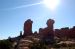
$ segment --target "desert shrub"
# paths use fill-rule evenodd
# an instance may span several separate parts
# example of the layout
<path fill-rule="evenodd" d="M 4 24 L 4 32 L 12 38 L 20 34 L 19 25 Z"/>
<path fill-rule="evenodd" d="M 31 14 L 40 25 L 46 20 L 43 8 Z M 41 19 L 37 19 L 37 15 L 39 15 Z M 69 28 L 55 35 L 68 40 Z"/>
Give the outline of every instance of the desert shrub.
<path fill-rule="evenodd" d="M 12 47 L 12 43 L 10 41 L 6 40 L 1 40 L 0 43 L 0 49 L 11 49 Z"/>

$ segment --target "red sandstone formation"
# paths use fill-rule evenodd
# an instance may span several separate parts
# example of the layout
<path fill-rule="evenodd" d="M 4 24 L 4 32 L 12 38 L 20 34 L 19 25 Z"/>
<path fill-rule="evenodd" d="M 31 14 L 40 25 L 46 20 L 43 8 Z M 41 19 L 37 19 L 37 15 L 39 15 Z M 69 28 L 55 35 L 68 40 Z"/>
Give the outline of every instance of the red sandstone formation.
<path fill-rule="evenodd" d="M 27 36 L 32 34 L 32 26 L 33 20 L 32 22 L 29 18 L 26 22 L 25 20 L 24 27 L 24 35 Z"/>
<path fill-rule="evenodd" d="M 54 20 L 50 19 L 49 19 L 46 24 L 47 24 L 47 27 L 45 28 L 40 28 L 39 30 L 39 34 L 45 36 L 49 35 L 49 34 L 53 36 L 54 34 L 53 28 Z"/>

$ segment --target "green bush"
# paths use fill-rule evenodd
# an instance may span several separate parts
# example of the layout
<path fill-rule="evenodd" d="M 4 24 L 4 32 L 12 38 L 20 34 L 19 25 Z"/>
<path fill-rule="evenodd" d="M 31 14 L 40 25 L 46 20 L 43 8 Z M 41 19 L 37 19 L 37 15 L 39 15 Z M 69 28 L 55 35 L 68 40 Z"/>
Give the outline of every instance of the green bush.
<path fill-rule="evenodd" d="M 12 43 L 10 41 L 6 40 L 1 40 L 0 43 L 0 49 L 11 49 L 12 47 Z"/>

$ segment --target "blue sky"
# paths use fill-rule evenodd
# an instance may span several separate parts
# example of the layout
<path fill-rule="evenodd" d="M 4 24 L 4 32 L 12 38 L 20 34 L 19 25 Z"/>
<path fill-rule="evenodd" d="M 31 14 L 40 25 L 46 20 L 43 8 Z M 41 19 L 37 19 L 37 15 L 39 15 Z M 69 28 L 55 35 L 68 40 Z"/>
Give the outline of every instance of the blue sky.
<path fill-rule="evenodd" d="M 9 36 L 12 37 L 18 36 L 20 33 L 20 31 L 23 31 L 23 25 L 26 20 L 29 19 L 33 20 L 33 27 L 32 28 L 33 32 L 36 31 L 38 31 L 40 27 L 41 28 L 45 28 L 46 26 L 46 21 L 50 18 L 54 19 L 55 21 L 54 28 L 71 27 L 70 28 L 74 26 L 75 26 L 75 21 L 74 23 L 75 17 L 75 0 L 60 0 L 60 4 L 56 9 L 54 13 L 48 8 L 43 4 L 34 5 L 30 6 L 26 6 L 29 5 L 36 3 L 38 3 L 42 0 L 0 0 L 0 39 L 5 39 L 9 37 Z M 20 8 L 16 8 L 16 7 L 20 7 L 24 5 L 25 7 Z"/>

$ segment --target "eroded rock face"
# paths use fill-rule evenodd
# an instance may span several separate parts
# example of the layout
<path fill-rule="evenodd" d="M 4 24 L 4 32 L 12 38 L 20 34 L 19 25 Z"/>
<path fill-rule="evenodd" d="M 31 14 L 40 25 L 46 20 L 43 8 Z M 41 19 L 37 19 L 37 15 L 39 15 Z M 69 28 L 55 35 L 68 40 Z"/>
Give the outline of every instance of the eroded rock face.
<path fill-rule="evenodd" d="M 47 27 L 45 28 L 41 28 L 39 29 L 39 33 L 42 37 L 43 41 L 48 41 L 48 43 L 52 43 L 52 42 L 54 38 L 54 29 L 53 31 L 54 20 L 50 19 L 49 19 L 46 24 L 47 24 Z"/>
<path fill-rule="evenodd" d="M 49 19 L 46 24 L 47 24 L 47 27 L 45 28 L 40 28 L 39 30 L 39 34 L 46 36 L 50 34 L 53 34 L 55 32 L 53 30 L 54 26 L 53 28 L 54 22 L 54 20 L 50 19 Z"/>
<path fill-rule="evenodd" d="M 47 21 L 46 25 L 47 23 L 47 28 L 50 28 L 48 29 L 53 30 L 54 27 L 53 26 L 55 22 L 54 20 L 51 19 L 47 20 Z"/>
<path fill-rule="evenodd" d="M 24 34 L 25 36 L 33 34 L 32 33 L 32 26 L 33 20 L 32 22 L 29 18 L 26 22 L 25 20 L 24 27 Z"/>

